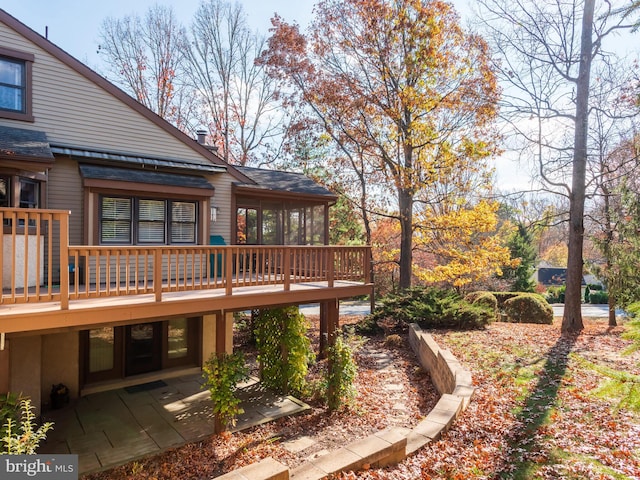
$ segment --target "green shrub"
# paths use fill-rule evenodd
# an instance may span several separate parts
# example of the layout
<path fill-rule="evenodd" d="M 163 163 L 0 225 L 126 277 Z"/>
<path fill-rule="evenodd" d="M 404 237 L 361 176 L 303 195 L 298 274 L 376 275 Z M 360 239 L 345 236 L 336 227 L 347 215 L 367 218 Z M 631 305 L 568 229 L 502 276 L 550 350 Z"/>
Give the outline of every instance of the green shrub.
<path fill-rule="evenodd" d="M 464 298 L 465 300 L 471 303 L 485 306 L 494 312 L 494 319 L 498 319 L 499 312 L 498 305 L 498 301 L 494 293 L 485 291 L 477 291 L 467 294 Z"/>
<path fill-rule="evenodd" d="M 585 288 L 584 293 L 584 301 L 585 303 L 589 303 L 590 301 L 590 288 L 588 284 Z"/>
<path fill-rule="evenodd" d="M 364 317 L 360 320 L 354 325 L 354 331 L 361 335 L 374 335 L 385 332 L 384 330 L 378 323 L 378 317 L 375 313 L 369 314 Z"/>
<path fill-rule="evenodd" d="M 639 302 L 635 302 L 629 305 L 625 308 L 625 311 L 630 317 L 635 318 L 640 317 L 640 300 Z"/>
<path fill-rule="evenodd" d="M 329 409 L 333 411 L 345 406 L 353 405 L 357 392 L 354 383 L 357 372 L 357 366 L 353 357 L 353 349 L 351 346 L 352 342 L 344 339 L 342 335 L 337 335 L 334 345 L 330 346 L 327 351 L 328 366 L 326 380 L 327 404 Z"/>
<path fill-rule="evenodd" d="M 307 333 L 308 325 L 304 316 L 299 311 L 297 306 L 283 308 L 265 309 L 259 311 L 254 317 L 256 342 L 261 372 L 261 379 L 264 385 L 284 394 L 292 392 L 298 394 L 303 393 L 309 363 L 315 360 Z"/>
<path fill-rule="evenodd" d="M 403 324 L 417 323 L 423 328 L 454 328 L 463 329 L 484 327 L 493 320 L 495 315 L 494 311 L 482 304 L 473 304 L 465 300 L 455 291 L 435 288 L 415 287 L 402 292 L 385 296 L 380 302 L 380 306 L 366 320 L 366 324 L 370 326 L 385 321 L 391 321 Z M 363 332 L 359 327 L 358 331 Z"/>
<path fill-rule="evenodd" d="M 5 394 L 0 394 L 0 436 L 5 436 L 7 422 L 10 418 L 14 424 L 18 424 L 21 418 L 21 407 L 20 405 L 23 398 L 15 394 L 9 393 Z"/>
<path fill-rule="evenodd" d="M 633 320 L 628 323 L 626 330 L 622 335 L 623 338 L 632 341 L 632 345 L 627 348 L 624 353 L 630 354 L 640 350 L 640 302 L 636 302 L 627 306 L 625 310 L 626 312 Z"/>
<path fill-rule="evenodd" d="M 519 323 L 553 324 L 553 309 L 541 295 L 523 293 L 515 297 L 508 300 L 504 303 L 503 312 L 506 314 L 508 322 Z"/>
<path fill-rule="evenodd" d="M 564 303 L 565 297 L 566 286 L 562 286 L 554 287 L 549 287 L 545 295 L 544 296 L 547 302 L 551 304 L 554 303 Z"/>
<path fill-rule="evenodd" d="M 608 304 L 608 293 L 603 291 L 592 291 L 590 294 L 590 298 L 589 300 L 591 304 Z"/>
<path fill-rule="evenodd" d="M 505 292 L 499 291 L 501 292 L 491 292 L 494 296 L 496 298 L 498 310 L 502 310 L 505 302 L 510 299 L 518 296 L 523 292 Z"/>
<path fill-rule="evenodd" d="M 3 426 L 3 435 L 0 440 L 2 443 L 2 454 L 15 455 L 31 455 L 35 454 L 40 442 L 46 439 L 47 432 L 53 428 L 53 422 L 47 422 L 36 428 L 37 426 L 30 399 L 26 398 L 19 400 L 19 406 L 21 414 L 20 419 L 20 427 L 18 431 L 16 428 L 18 424 L 11 415 L 7 417 L 6 422 Z"/>
<path fill-rule="evenodd" d="M 236 387 L 237 383 L 248 378 L 248 370 L 245 364 L 244 355 L 240 352 L 235 352 L 232 354 L 223 353 L 220 357 L 215 353 L 206 361 L 203 367 L 203 376 L 205 380 L 203 388 L 207 388 L 210 392 L 210 397 L 213 403 L 213 411 L 218 417 L 224 429 L 227 425 L 235 426 L 236 416 L 245 412 L 239 405 L 241 401 L 236 394 Z"/>

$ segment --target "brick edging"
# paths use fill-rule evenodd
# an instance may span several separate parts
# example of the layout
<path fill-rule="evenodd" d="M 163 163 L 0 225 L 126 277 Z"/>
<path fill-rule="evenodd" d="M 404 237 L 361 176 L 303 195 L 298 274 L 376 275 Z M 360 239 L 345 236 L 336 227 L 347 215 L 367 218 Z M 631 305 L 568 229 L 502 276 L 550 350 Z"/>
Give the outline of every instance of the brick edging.
<path fill-rule="evenodd" d="M 410 324 L 409 329 L 409 342 L 416 355 L 421 366 L 429 372 L 433 383 L 441 396 L 436 405 L 422 421 L 412 429 L 399 427 L 392 427 L 355 441 L 331 453 L 305 463 L 290 471 L 288 467 L 268 457 L 260 462 L 235 470 L 217 478 L 221 480 L 289 480 L 320 480 L 340 471 L 355 470 L 398 463 L 427 444 L 440 438 L 443 432 L 447 431 L 461 413 L 469 404 L 474 392 L 471 373 L 464 369 L 452 353 L 439 347 L 431 335 L 422 331 L 417 324 Z"/>

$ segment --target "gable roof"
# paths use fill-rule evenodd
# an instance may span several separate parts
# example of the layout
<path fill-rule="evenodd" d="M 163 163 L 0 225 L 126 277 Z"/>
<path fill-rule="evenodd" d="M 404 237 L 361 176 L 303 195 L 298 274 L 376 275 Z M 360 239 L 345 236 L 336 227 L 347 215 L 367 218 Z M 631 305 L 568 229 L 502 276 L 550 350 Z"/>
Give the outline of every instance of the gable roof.
<path fill-rule="evenodd" d="M 247 181 L 248 179 L 218 156 L 140 103 L 116 86 L 59 47 L 12 16 L 4 10 L 0 9 L 0 21 L 23 37 L 103 90 L 156 125 L 169 135 L 173 137 L 213 164 L 225 168 L 232 175 L 240 181 Z M 191 160 L 184 160 L 183 163 L 201 163 Z"/>
<path fill-rule="evenodd" d="M 256 185 L 252 185 L 237 183 L 237 187 L 243 187 L 262 193 L 266 191 L 277 192 L 284 192 L 298 196 L 318 196 L 325 197 L 324 200 L 332 201 L 338 198 L 336 195 L 304 174 L 298 173 L 237 166 L 238 170 L 250 179 L 254 181 Z"/>

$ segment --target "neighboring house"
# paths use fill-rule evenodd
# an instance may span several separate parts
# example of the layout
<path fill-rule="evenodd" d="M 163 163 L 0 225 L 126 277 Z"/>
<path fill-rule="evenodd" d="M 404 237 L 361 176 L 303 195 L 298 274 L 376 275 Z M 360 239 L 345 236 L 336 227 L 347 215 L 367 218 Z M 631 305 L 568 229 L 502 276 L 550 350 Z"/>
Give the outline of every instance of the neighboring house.
<path fill-rule="evenodd" d="M 371 293 L 369 247 L 328 247 L 328 209 L 337 197 L 302 175 L 230 166 L 202 143 L 185 135 L 90 69 L 0 9 L 0 263 L 3 279 L 0 301 L 0 392 L 21 392 L 46 408 L 52 384 L 65 383 L 74 396 L 199 369 L 212 353 L 232 350 L 232 312 L 262 307 L 320 302 L 325 335 L 338 324 L 338 299 Z"/>
<path fill-rule="evenodd" d="M 553 267 L 546 263 L 542 263 L 538 266 L 536 274 L 538 283 L 546 287 L 553 286 L 561 286 L 566 284 L 567 269 L 562 267 Z M 586 286 L 585 278 L 583 277 L 581 284 Z"/>

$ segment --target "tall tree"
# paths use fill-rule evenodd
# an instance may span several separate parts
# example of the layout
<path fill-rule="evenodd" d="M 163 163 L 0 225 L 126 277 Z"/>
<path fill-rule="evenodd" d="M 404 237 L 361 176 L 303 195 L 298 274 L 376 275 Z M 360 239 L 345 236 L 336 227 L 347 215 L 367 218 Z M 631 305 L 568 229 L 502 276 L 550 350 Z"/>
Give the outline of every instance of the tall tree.
<path fill-rule="evenodd" d="M 110 17 L 104 20 L 99 33 L 100 39 L 99 51 L 103 56 L 108 72 L 107 76 L 145 106 L 183 130 L 188 130 L 193 113 L 193 96 L 184 83 L 184 54 L 187 48 L 185 29 L 178 23 L 174 10 L 169 7 L 157 5 L 149 8 L 143 19 L 136 15 L 126 16 L 120 19 Z"/>
<path fill-rule="evenodd" d="M 614 298 L 619 306 L 625 307 L 639 300 L 640 296 L 640 271 L 637 266 L 640 262 L 640 197 L 638 193 L 639 186 L 636 176 L 623 178 L 615 190 L 615 195 L 610 198 L 608 217 L 612 227 L 596 238 L 596 240 L 606 257 L 606 264 L 597 269 L 597 273 L 603 278 L 607 286 L 610 298 Z M 613 320 L 615 326 L 615 311 Z"/>
<path fill-rule="evenodd" d="M 619 239 L 617 229 L 622 226 L 615 221 L 621 207 L 620 190 L 624 184 L 629 185 L 638 165 L 638 157 L 634 144 L 633 132 L 635 131 L 634 118 L 638 113 L 634 90 L 637 84 L 633 78 L 634 70 L 623 66 L 609 63 L 597 72 L 592 91 L 593 103 L 593 119 L 590 130 L 590 141 L 593 145 L 592 166 L 589 172 L 588 184 L 594 192 L 594 205 L 587 213 L 588 231 L 587 240 L 594 240 L 604 258 L 604 265 L 599 265 L 595 258 L 596 268 L 600 274 L 615 271 L 614 258 L 609 246 Z M 607 282 L 609 289 L 609 326 L 617 325 L 615 311 L 618 298 L 617 291 L 619 282 L 612 277 Z"/>
<path fill-rule="evenodd" d="M 491 68 L 487 46 L 481 38 L 464 32 L 451 5 L 441 0 L 324 0 L 317 4 L 309 35 L 305 37 L 296 25 L 289 25 L 277 16 L 272 21 L 274 28 L 261 61 L 267 65 L 272 75 L 295 92 L 296 99 L 307 105 L 350 163 L 349 169 L 363 161 L 365 168 L 351 170 L 362 173 L 358 180 L 371 183 L 385 198 L 390 190 L 395 194 L 390 203 L 400 225 L 399 287 L 403 289 L 411 286 L 416 201 L 429 202 L 429 189 L 438 183 L 446 184 L 445 177 L 458 175 L 476 159 L 481 166 L 493 150 L 494 139 L 492 128 L 499 91 Z"/>
<path fill-rule="evenodd" d="M 264 38 L 249 29 L 245 12 L 239 3 L 232 4 L 221 0 L 207 0 L 202 3 L 196 13 L 191 28 L 192 43 L 188 53 L 190 82 L 203 101 L 205 111 L 203 117 L 207 122 L 224 159 L 228 162 L 244 165 L 249 162 L 258 163 L 252 156 L 259 147 L 268 148 L 269 142 L 277 142 L 283 131 L 283 117 L 277 109 L 276 94 L 274 83 L 255 62 L 264 47 Z"/>
<path fill-rule="evenodd" d="M 581 287 L 583 268 L 584 221 L 590 104 L 591 72 L 592 64 L 602 57 L 602 41 L 613 31 L 622 27 L 621 20 L 611 15 L 610 2 L 605 2 L 596 14 L 595 0 L 479 0 L 483 10 L 481 17 L 500 60 L 499 69 L 505 85 L 507 103 L 504 107 L 515 130 L 537 148 L 540 178 L 548 190 L 565 195 L 569 202 L 569 229 L 566 296 L 562 332 L 580 331 L 583 327 L 581 312 Z M 527 128 L 532 117 L 537 121 L 534 129 Z"/>

